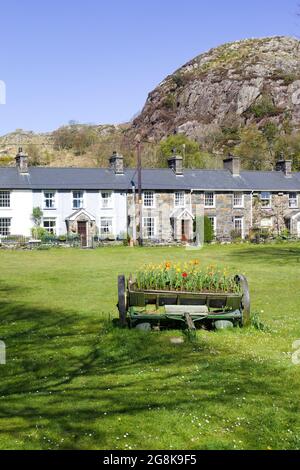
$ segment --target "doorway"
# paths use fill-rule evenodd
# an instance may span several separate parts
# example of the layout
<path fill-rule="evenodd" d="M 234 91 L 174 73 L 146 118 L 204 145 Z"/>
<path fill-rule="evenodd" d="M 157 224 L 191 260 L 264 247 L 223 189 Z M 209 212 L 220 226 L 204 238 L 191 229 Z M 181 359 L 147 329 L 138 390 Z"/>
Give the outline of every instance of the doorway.
<path fill-rule="evenodd" d="M 77 222 L 78 234 L 80 238 L 81 244 L 82 247 L 87 247 L 87 222 L 85 221 L 79 221 Z"/>
<path fill-rule="evenodd" d="M 181 220 L 181 240 L 184 242 L 190 241 L 189 240 L 190 235 L 189 230 L 189 222 L 191 221 L 185 220 Z"/>

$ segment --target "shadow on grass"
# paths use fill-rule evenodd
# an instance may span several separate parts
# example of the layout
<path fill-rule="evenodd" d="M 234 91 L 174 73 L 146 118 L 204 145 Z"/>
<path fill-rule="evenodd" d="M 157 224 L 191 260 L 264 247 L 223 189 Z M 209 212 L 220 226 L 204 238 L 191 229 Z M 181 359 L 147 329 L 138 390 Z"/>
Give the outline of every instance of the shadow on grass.
<path fill-rule="evenodd" d="M 0 397 L 0 437 L 5 448 L 66 448 L 70 449 L 91 448 L 114 448 L 114 437 L 129 428 L 132 438 L 139 448 L 147 446 L 135 425 L 143 423 L 155 434 L 159 434 L 164 430 L 166 441 L 171 434 L 175 416 L 180 421 L 180 416 L 192 413 L 212 415 L 219 423 L 225 415 L 229 420 L 243 404 L 243 397 L 253 404 L 252 411 L 244 411 L 249 420 L 257 419 L 261 428 L 235 431 L 251 449 L 258 446 L 257 436 L 263 437 L 267 427 L 276 427 L 283 416 L 272 411 L 274 400 L 280 404 L 284 417 L 288 417 L 290 427 L 297 411 L 294 403 L 286 399 L 286 389 L 281 385 L 286 382 L 285 371 L 273 364 L 257 363 L 249 356 L 240 354 L 229 347 L 222 356 L 216 355 L 208 340 L 195 344 L 186 342 L 179 347 L 171 345 L 169 333 L 144 334 L 140 332 L 116 329 L 97 318 L 83 317 L 74 312 L 63 312 L 33 308 L 27 305 L 0 302 L 0 337 L 7 345 L 7 365 L 1 367 Z M 190 436 L 195 432 L 194 425 L 188 426 L 184 417 L 180 429 L 179 448 L 190 446 Z M 218 446 L 231 447 L 220 436 L 210 442 L 219 442 Z M 122 429 L 121 418 L 127 428 Z M 155 448 L 152 443 L 147 448 Z"/>
<path fill-rule="evenodd" d="M 231 256 L 234 258 L 238 258 L 241 262 L 243 259 L 248 262 L 262 263 L 266 262 L 268 263 L 283 264 L 300 263 L 300 247 L 293 247 L 289 246 L 285 247 L 281 245 L 280 246 L 272 245 L 259 245 L 257 246 L 253 246 L 249 249 L 245 249 L 232 251 Z"/>

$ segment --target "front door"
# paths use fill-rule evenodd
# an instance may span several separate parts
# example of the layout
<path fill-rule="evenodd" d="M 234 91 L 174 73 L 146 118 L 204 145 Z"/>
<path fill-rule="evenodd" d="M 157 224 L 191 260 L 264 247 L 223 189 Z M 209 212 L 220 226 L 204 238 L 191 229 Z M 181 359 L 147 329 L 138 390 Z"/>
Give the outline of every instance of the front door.
<path fill-rule="evenodd" d="M 78 234 L 80 238 L 82 247 L 87 247 L 87 222 L 85 221 L 79 221 L 77 222 L 78 230 Z"/>
<path fill-rule="evenodd" d="M 181 229 L 182 241 L 184 242 L 188 241 L 189 237 L 188 230 L 188 222 L 190 222 L 186 220 L 182 220 L 181 223 Z"/>

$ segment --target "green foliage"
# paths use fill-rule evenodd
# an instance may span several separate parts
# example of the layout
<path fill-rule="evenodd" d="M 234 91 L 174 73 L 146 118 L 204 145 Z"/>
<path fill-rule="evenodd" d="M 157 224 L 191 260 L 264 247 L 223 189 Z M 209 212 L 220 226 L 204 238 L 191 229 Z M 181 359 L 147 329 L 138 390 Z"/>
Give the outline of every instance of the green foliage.
<path fill-rule="evenodd" d="M 41 208 L 39 207 L 34 207 L 32 213 L 32 218 L 35 226 L 38 227 L 40 226 L 43 215 L 43 212 Z"/>
<path fill-rule="evenodd" d="M 204 216 L 204 242 L 206 243 L 210 243 L 213 241 L 214 237 L 213 227 L 210 219 L 206 216 Z"/>
<path fill-rule="evenodd" d="M 176 104 L 176 100 L 175 96 L 171 93 L 169 93 L 164 100 L 164 106 L 169 109 L 173 110 L 174 109 Z"/>
<path fill-rule="evenodd" d="M 262 95 L 258 101 L 250 107 L 248 111 L 249 113 L 254 115 L 256 118 L 261 119 L 265 117 L 270 117 L 278 114 L 280 111 L 274 104 L 271 96 L 267 95 Z"/>
<path fill-rule="evenodd" d="M 49 234 L 47 230 L 42 227 L 36 226 L 31 229 L 32 237 L 37 240 L 42 240 L 48 236 Z"/>
<path fill-rule="evenodd" d="M 98 136 L 96 130 L 92 126 L 84 125 L 80 125 L 71 123 L 71 125 L 62 127 L 57 130 L 53 132 L 54 146 L 56 150 L 66 149 L 69 150 L 73 150 L 77 155 L 81 155 L 85 153 L 88 147 L 96 143 Z"/>
<path fill-rule="evenodd" d="M 252 313 L 250 321 L 251 321 L 251 326 L 255 329 L 259 331 L 268 332 L 270 332 L 270 328 L 263 323 L 260 318 L 260 314 L 257 312 L 253 312 L 255 313 Z"/>
<path fill-rule="evenodd" d="M 240 134 L 240 143 L 234 148 L 234 153 L 242 158 L 243 168 L 253 170 L 270 169 L 273 162 L 273 158 L 270 153 L 268 142 L 266 138 L 263 134 L 256 126 L 254 123 L 241 129 Z"/>
<path fill-rule="evenodd" d="M 184 156 L 184 166 L 187 168 L 205 168 L 210 166 L 210 162 L 214 159 L 209 153 L 201 150 L 199 144 L 182 134 L 175 134 L 177 135 L 172 135 L 161 141 L 160 146 L 161 157 L 166 163 L 166 159 L 171 156 L 174 148 L 176 148 L 177 154 Z"/>

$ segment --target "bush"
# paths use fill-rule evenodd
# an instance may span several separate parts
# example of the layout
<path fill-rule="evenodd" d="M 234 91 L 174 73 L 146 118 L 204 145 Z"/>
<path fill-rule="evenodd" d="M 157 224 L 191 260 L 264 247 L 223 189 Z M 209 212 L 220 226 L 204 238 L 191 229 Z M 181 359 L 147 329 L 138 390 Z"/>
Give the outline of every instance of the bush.
<path fill-rule="evenodd" d="M 259 101 L 258 101 L 249 108 L 249 112 L 255 116 L 256 118 L 261 119 L 265 117 L 270 117 L 278 114 L 279 110 L 274 104 L 271 96 L 267 95 L 263 95 L 263 97 L 262 95 Z"/>
<path fill-rule="evenodd" d="M 204 242 L 206 243 L 210 243 L 213 241 L 214 237 L 213 227 L 210 219 L 206 216 L 204 218 Z"/>
<path fill-rule="evenodd" d="M 44 236 L 45 237 L 49 235 L 48 231 L 42 227 L 35 227 L 31 229 L 32 237 L 33 238 L 38 240 L 42 240 Z"/>

